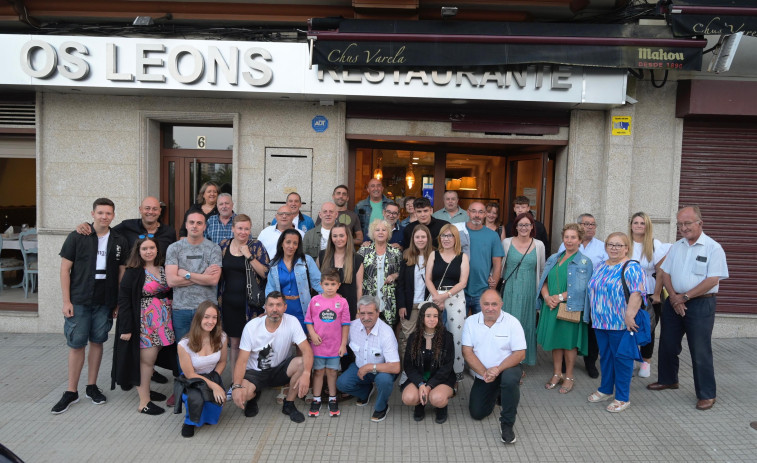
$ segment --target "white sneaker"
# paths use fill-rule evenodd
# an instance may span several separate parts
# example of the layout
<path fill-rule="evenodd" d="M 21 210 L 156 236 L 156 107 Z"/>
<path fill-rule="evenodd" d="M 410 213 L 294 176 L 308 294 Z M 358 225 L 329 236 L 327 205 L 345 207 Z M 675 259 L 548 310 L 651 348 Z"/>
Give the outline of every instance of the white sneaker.
<path fill-rule="evenodd" d="M 638 376 L 641 378 L 647 378 L 650 376 L 650 372 L 651 368 L 650 363 L 646 362 L 642 362 L 638 372 Z"/>

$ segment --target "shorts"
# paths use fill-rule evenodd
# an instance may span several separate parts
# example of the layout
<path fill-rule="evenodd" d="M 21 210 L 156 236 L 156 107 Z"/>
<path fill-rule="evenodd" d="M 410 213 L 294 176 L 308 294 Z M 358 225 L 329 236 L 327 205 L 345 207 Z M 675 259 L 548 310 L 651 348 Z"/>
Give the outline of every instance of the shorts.
<path fill-rule="evenodd" d="M 287 374 L 287 369 L 290 363 L 295 358 L 291 356 L 278 365 L 269 369 L 260 371 L 258 370 L 248 369 L 245 374 L 244 379 L 255 385 L 256 391 L 261 391 L 263 388 L 284 386 L 288 384 L 290 380 L 289 376 Z"/>
<path fill-rule="evenodd" d="M 340 367 L 340 357 L 314 357 L 313 370 L 321 370 L 325 368 L 339 371 Z"/>
<path fill-rule="evenodd" d="M 102 344 L 106 342 L 108 338 L 108 334 L 112 327 L 113 321 L 111 314 L 113 309 L 104 305 L 74 305 L 74 316 L 65 319 L 64 324 L 64 333 L 68 347 L 76 349 L 86 347 L 88 341 L 97 344 Z"/>

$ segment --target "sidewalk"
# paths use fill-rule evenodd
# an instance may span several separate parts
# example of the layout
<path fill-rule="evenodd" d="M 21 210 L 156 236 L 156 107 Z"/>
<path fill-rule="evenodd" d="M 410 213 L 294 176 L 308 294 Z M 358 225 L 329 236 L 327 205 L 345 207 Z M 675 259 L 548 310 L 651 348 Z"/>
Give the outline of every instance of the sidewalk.
<path fill-rule="evenodd" d="M 497 407 L 493 415 L 478 423 L 467 415 L 468 394 L 472 380 L 466 376 L 465 387 L 450 403 L 448 423 L 435 425 L 432 411 L 422 423 L 412 421 L 412 407 L 401 406 L 398 388 L 392 396 L 388 418 L 379 424 L 368 421 L 373 407 L 356 408 L 354 400 L 341 405 L 342 417 L 308 418 L 304 424 L 293 424 L 280 410 L 273 391 L 265 391 L 260 402 L 260 415 L 248 419 L 232 403 L 225 405 L 219 425 L 200 428 L 191 440 L 179 436 L 183 417 L 169 412 L 157 417 L 137 414 L 137 391 L 109 390 L 113 336 L 107 344 L 98 383 L 108 398 L 108 403 L 97 407 L 84 397 L 84 379 L 80 384 L 80 401 L 62 415 L 51 415 L 50 410 L 66 388 L 67 348 L 61 334 L 0 334 L 0 365 L 1 369 L 0 442 L 27 462 L 112 461 L 190 462 L 195 461 L 370 462 L 381 461 L 428 462 L 506 462 L 510 461 L 547 462 L 624 461 L 695 462 L 703 461 L 754 462 L 757 458 L 757 432 L 748 425 L 757 418 L 757 394 L 754 387 L 757 376 L 757 339 L 714 339 L 715 364 L 718 383 L 718 401 L 711 411 L 697 411 L 687 346 L 681 357 L 681 389 L 651 392 L 644 387 L 656 379 L 655 366 L 649 379 L 633 378 L 630 408 L 619 415 L 606 412 L 603 404 L 591 404 L 585 399 L 600 383 L 587 377 L 580 358 L 574 391 L 566 395 L 544 389 L 543 384 L 551 374 L 551 357 L 541 350 L 536 367 L 527 367 L 515 431 L 518 442 L 507 447 L 499 441 Z M 169 395 L 171 385 L 153 385 L 153 389 Z M 299 399 L 296 406 L 306 414 L 306 405 Z"/>

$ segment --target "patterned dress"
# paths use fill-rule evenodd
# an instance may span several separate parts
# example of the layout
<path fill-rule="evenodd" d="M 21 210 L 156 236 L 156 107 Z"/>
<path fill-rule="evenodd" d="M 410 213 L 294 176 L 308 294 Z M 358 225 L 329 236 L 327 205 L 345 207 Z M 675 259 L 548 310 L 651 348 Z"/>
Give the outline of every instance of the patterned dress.
<path fill-rule="evenodd" d="M 381 284 L 378 280 L 381 275 L 383 279 L 392 274 L 399 273 L 400 267 L 402 263 L 402 255 L 399 249 L 387 245 L 383 259 L 376 252 L 375 243 L 371 243 L 369 246 L 361 247 L 358 253 L 363 256 L 364 273 L 363 282 L 363 294 L 376 296 L 381 299 L 380 316 L 386 323 L 393 327 L 397 323 L 396 293 L 396 282 L 389 284 Z M 383 260 L 383 264 L 379 269 L 379 262 Z"/>
<path fill-rule="evenodd" d="M 167 293 L 170 289 L 167 283 L 164 268 L 160 266 L 160 275 L 156 276 L 145 270 L 145 281 L 142 292 L 141 305 L 140 348 L 167 346 L 176 342 L 172 324 L 171 305 L 172 300 L 158 297 L 163 293 Z"/>

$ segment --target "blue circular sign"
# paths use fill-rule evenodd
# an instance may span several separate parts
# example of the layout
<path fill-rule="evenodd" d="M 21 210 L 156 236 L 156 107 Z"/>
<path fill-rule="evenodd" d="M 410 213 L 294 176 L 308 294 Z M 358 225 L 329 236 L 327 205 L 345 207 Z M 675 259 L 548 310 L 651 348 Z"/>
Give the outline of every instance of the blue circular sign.
<path fill-rule="evenodd" d="M 323 132 L 327 130 L 328 126 L 328 119 L 324 116 L 318 115 L 313 118 L 311 123 L 312 127 L 315 132 Z"/>

